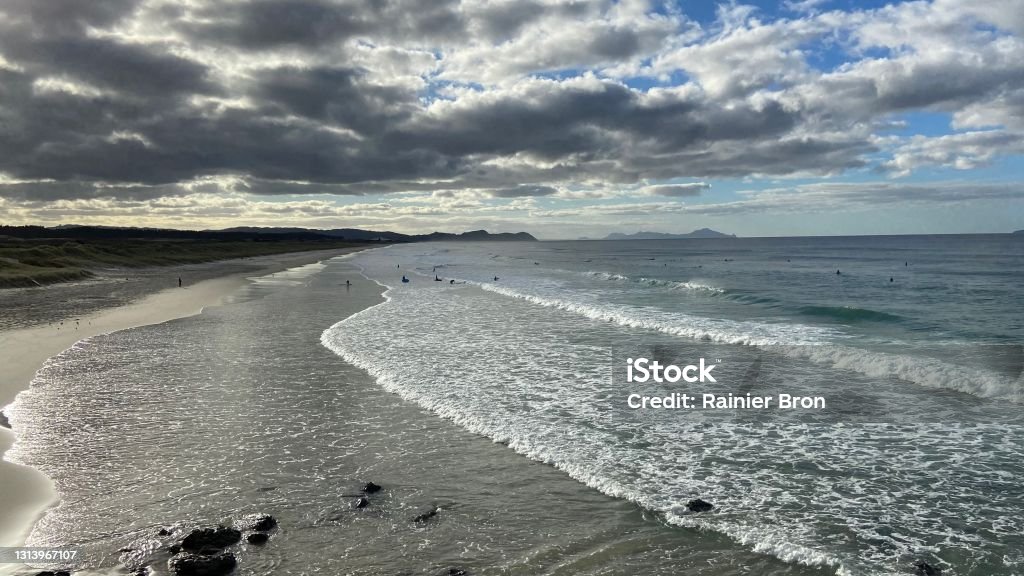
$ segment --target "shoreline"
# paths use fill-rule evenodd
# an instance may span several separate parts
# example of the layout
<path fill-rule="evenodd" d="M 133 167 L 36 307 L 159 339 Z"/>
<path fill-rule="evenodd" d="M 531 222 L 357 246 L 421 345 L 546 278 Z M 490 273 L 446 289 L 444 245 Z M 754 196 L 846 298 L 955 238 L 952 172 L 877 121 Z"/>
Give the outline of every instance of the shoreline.
<path fill-rule="evenodd" d="M 248 278 L 262 276 L 366 249 L 362 247 L 279 254 L 249 258 L 246 263 L 261 265 L 260 269 L 241 272 L 224 270 L 226 274 L 181 288 L 173 287 L 154 292 L 127 304 L 103 309 L 79 319 L 77 330 L 69 321 L 64 330 L 57 330 L 51 324 L 0 331 L 0 364 L 5 366 L 5 376 L 0 382 L 0 408 L 7 408 L 21 391 L 28 389 L 35 374 L 48 359 L 68 349 L 81 340 L 102 334 L 160 323 L 201 313 L 204 308 L 218 305 L 249 282 Z M 0 482 L 5 488 L 0 494 L 0 546 L 18 546 L 23 544 L 39 516 L 55 501 L 56 493 L 49 478 L 35 469 L 8 461 L 3 457 L 16 440 L 13 430 L 0 426 Z M 216 264 L 228 264 L 235 260 L 224 260 Z M 175 274 L 174 267 L 168 267 L 168 274 Z"/>

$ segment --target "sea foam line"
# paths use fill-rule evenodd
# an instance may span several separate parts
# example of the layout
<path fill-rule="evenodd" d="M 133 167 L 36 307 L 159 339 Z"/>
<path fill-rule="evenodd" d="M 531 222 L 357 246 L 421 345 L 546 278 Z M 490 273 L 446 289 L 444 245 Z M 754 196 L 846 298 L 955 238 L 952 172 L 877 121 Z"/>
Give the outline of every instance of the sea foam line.
<path fill-rule="evenodd" d="M 778 326 L 705 319 L 680 315 L 679 321 L 692 323 L 688 325 L 670 324 L 660 320 L 635 316 L 636 311 L 624 311 L 535 296 L 493 284 L 469 281 L 485 290 L 542 306 L 568 311 L 599 321 L 611 321 L 626 327 L 654 330 L 671 335 L 722 343 L 762 347 L 769 346 L 790 356 L 806 359 L 833 368 L 852 371 L 875 378 L 895 377 L 901 380 L 925 387 L 947 389 L 991 399 L 998 399 L 1020 404 L 1024 402 L 1024 375 L 1012 380 L 989 370 L 969 368 L 933 359 L 865 350 L 832 343 L 821 338 L 830 335 L 829 331 L 794 325 L 791 330 L 783 330 Z M 798 335 L 809 332 L 820 337 L 810 339 Z"/>
<path fill-rule="evenodd" d="M 630 282 L 652 286 L 660 287 L 672 290 L 688 291 L 692 292 L 712 294 L 712 295 L 725 293 L 724 289 L 705 284 L 695 281 L 675 281 L 653 278 L 644 277 L 634 278 L 623 275 L 599 271 L 588 271 L 583 273 L 587 276 L 612 281 Z"/>

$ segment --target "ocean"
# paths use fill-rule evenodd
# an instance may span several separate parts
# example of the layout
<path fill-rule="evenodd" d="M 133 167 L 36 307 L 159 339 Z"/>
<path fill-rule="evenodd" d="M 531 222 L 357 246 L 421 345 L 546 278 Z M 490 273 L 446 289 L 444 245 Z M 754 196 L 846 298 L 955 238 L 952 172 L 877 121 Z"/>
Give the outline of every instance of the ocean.
<path fill-rule="evenodd" d="M 61 499 L 36 525 L 29 544 L 78 544 L 91 572 L 150 563 L 162 574 L 159 527 L 230 521 L 248 512 L 271 511 L 282 523 L 268 546 L 240 549 L 240 574 L 434 574 L 455 566 L 475 574 L 912 574 L 920 561 L 957 575 L 1011 575 L 1024 573 L 1024 442 L 1023 317 L 1024 237 L 986 235 L 501 243 L 422 243 L 378 248 L 260 279 L 228 303 L 191 318 L 95 337 L 50 360 L 10 412 L 19 441 L 8 457 L 44 470 L 56 483 Z M 706 393 L 823 399 L 824 409 L 634 409 L 629 398 Z M 640 357 L 683 365 L 706 359 L 717 382 L 627 382 L 626 361 Z M 387 488 L 367 509 L 352 509 L 351 493 L 369 479 Z M 419 510 L 437 505 L 439 512 L 429 523 L 409 522 Z M 686 506 L 697 498 L 715 507 L 696 514 Z"/>

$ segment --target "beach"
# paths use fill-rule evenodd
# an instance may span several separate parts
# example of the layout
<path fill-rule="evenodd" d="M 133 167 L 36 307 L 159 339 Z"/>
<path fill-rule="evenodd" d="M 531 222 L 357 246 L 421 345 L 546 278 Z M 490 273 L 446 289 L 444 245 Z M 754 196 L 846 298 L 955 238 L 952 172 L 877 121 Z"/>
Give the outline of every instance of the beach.
<path fill-rule="evenodd" d="M 247 258 L 243 261 L 226 261 L 188 267 L 169 267 L 150 271 L 164 277 L 168 288 L 150 293 L 116 307 L 98 310 L 79 316 L 72 313 L 63 318 L 51 314 L 45 324 L 4 330 L 0 331 L 0 365 L 4 365 L 4 376 L 0 383 L 0 407 L 10 404 L 19 392 L 27 389 L 33 377 L 47 359 L 69 348 L 82 339 L 139 326 L 155 324 L 200 313 L 206 307 L 215 306 L 247 283 L 249 277 L 264 275 L 358 250 L 354 249 L 336 249 Z M 0 494 L 0 546 L 14 546 L 24 541 L 32 522 L 55 497 L 50 481 L 36 470 L 4 460 L 0 461 L 0 482 L 5 488 Z M 65 287 L 56 285 L 33 289 L 33 298 L 44 300 L 50 295 L 58 295 Z M 0 427 L 0 453 L 6 453 L 15 439 L 10 429 Z M 176 279 L 184 274 L 188 279 L 197 268 L 201 268 L 203 280 L 177 288 Z M 58 309 L 61 302 L 52 302 Z"/>

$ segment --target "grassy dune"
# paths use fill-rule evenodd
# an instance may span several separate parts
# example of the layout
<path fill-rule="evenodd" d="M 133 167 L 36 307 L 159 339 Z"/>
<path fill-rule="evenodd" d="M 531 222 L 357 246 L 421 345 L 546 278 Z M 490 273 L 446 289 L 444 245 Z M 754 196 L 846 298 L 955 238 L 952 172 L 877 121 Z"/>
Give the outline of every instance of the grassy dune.
<path fill-rule="evenodd" d="M 56 240 L 52 241 L 0 241 L 0 288 L 35 286 L 83 279 L 93 276 L 92 270 L 103 268 L 129 268 L 189 264 L 244 257 L 355 246 L 353 242 L 333 241 L 216 241 L 196 240 L 174 241 L 145 240 L 127 241 L 77 241 Z"/>

